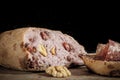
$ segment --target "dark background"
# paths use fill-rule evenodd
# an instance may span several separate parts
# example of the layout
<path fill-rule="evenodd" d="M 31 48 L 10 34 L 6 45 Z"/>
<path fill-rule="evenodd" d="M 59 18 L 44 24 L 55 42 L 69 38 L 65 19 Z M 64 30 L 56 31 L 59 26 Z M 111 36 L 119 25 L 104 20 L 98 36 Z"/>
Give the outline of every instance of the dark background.
<path fill-rule="evenodd" d="M 112 7 L 108 6 L 106 7 L 98 6 L 100 7 L 92 6 L 94 7 L 89 6 L 85 7 L 85 6 L 78 8 L 69 7 L 67 8 L 44 8 L 36 7 L 32 8 L 28 7 L 21 8 L 12 8 L 8 6 L 8 7 L 4 8 L 6 7 L 0 9 L 0 32 L 13 29 L 28 26 L 26 27 L 32 26 L 49 28 L 50 29 L 59 30 L 72 36 L 81 44 L 83 45 L 88 52 L 95 52 L 96 47 L 98 43 L 106 43 L 108 40 L 109 39 L 120 42 L 120 37 L 119 39 L 120 32 L 119 28 L 120 26 L 120 22 L 119 9 L 115 8 L 117 7 Z"/>

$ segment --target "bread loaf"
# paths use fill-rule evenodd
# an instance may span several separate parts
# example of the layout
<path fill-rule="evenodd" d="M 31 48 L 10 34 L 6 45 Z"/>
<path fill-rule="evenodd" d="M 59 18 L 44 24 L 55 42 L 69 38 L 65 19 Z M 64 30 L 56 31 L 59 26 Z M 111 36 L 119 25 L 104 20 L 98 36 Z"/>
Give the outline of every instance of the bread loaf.
<path fill-rule="evenodd" d="M 66 34 L 64 34 L 60 31 L 58 31 L 42 28 L 30 27 L 26 27 L 28 28 L 21 28 L 4 32 L 0 34 L 0 65 L 4 66 L 5 67 L 18 70 L 33 71 L 42 71 L 46 69 L 47 67 L 52 66 L 64 66 L 69 67 L 71 63 L 72 64 L 80 65 L 84 63 L 83 62 L 80 58 L 79 55 L 84 54 L 86 54 L 86 52 L 83 46 L 78 43 L 75 39 L 70 36 Z"/>

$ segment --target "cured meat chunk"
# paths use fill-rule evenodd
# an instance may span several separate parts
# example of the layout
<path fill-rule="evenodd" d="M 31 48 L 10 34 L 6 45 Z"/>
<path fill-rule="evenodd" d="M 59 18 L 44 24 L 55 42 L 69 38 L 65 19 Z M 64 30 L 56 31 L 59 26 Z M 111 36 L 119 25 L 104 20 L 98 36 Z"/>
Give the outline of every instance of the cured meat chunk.
<path fill-rule="evenodd" d="M 105 60 L 110 61 L 120 61 L 120 44 L 117 42 L 110 40 L 109 41 L 107 44 L 100 44 L 98 45 L 96 53 L 97 53 L 96 58 L 97 59 Z"/>

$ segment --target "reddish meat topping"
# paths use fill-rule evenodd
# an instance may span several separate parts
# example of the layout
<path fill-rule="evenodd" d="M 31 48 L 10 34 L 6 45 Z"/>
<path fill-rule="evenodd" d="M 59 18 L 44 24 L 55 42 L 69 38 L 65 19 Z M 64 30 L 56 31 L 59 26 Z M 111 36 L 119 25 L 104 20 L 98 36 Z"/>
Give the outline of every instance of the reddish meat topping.
<path fill-rule="evenodd" d="M 117 42 L 110 40 L 109 41 L 107 44 L 100 44 L 98 47 L 96 52 L 97 54 L 95 58 L 96 59 L 98 59 L 110 61 L 120 61 L 120 44 Z"/>

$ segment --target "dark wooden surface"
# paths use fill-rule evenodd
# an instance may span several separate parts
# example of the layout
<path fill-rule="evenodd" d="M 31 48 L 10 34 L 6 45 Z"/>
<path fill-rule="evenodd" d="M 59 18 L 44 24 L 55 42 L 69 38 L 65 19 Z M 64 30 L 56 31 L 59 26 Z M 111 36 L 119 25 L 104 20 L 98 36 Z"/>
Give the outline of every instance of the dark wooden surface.
<path fill-rule="evenodd" d="M 120 80 L 120 78 L 116 77 L 118 78 L 112 77 L 107 77 L 98 75 L 88 71 L 88 70 L 85 66 L 81 66 L 81 67 L 69 69 L 71 71 L 72 75 L 72 76 L 65 78 L 55 78 L 46 74 L 45 72 L 25 72 L 19 71 L 11 70 L 1 67 L 0 68 L 0 80 Z"/>

